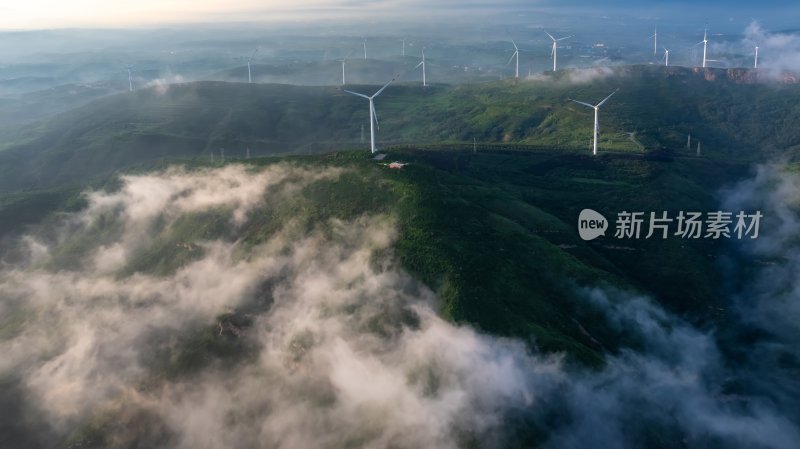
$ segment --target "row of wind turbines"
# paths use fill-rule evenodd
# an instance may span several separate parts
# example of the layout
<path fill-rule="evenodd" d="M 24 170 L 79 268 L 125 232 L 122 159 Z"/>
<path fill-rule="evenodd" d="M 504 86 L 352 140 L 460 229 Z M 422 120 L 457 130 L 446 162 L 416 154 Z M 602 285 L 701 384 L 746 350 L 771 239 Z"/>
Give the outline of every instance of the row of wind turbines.
<path fill-rule="evenodd" d="M 370 136 L 370 150 L 373 155 L 379 152 L 376 146 L 376 129 L 379 129 L 379 123 L 374 101 L 390 84 L 398 79 L 399 74 L 385 84 L 372 95 L 368 95 L 361 93 L 348 90 L 344 90 L 345 92 L 368 100 L 369 108 Z M 599 132 L 599 113 L 600 107 L 604 105 L 619 89 L 617 89 L 597 104 L 593 105 L 589 103 L 571 99 L 569 100 L 574 102 L 593 109 L 594 111 L 594 119 L 592 145 L 592 154 L 597 156 Z"/>
<path fill-rule="evenodd" d="M 550 57 L 553 62 L 553 71 L 558 71 L 558 56 L 559 42 L 569 39 L 573 35 L 557 38 L 545 30 L 544 32 L 552 42 Z M 692 46 L 703 45 L 703 54 L 701 67 L 706 68 L 709 62 L 718 62 L 718 60 L 708 58 L 708 26 L 705 27 L 703 40 Z M 514 50 L 506 65 L 515 60 L 515 79 L 519 79 L 520 55 L 520 50 L 513 37 L 511 40 Z M 421 60 L 413 69 L 422 68 L 423 86 L 427 86 L 427 72 L 424 46 L 421 50 Z M 246 61 L 248 77 L 248 83 L 252 83 L 252 62 L 261 47 L 257 47 L 249 56 Z M 342 71 L 342 85 L 347 85 L 346 66 L 347 61 L 353 52 L 340 60 Z M 656 25 L 654 33 L 647 38 L 653 40 L 653 55 L 657 57 L 658 49 L 658 29 Z M 132 71 L 135 65 L 130 65 L 126 67 L 128 75 L 129 91 L 133 91 L 133 82 Z M 670 49 L 663 47 L 664 52 L 663 59 L 665 66 L 669 66 Z M 364 60 L 368 60 L 367 42 L 365 38 L 362 42 Z M 759 47 L 755 45 L 754 68 L 758 68 Z M 402 56 L 406 57 L 406 39 L 402 39 Z"/>
<path fill-rule="evenodd" d="M 713 59 L 708 59 L 708 27 L 706 26 L 704 30 L 703 40 L 695 44 L 692 48 L 702 44 L 703 46 L 702 68 L 708 67 L 708 62 L 719 62 L 719 60 Z M 654 34 L 647 39 L 653 39 L 654 47 L 653 55 L 657 57 L 658 47 L 658 30 L 656 25 L 654 30 Z M 754 45 L 754 61 L 753 68 L 758 70 L 759 45 Z M 670 50 L 663 46 L 664 54 L 662 58 L 666 66 L 669 66 L 669 58 Z"/>

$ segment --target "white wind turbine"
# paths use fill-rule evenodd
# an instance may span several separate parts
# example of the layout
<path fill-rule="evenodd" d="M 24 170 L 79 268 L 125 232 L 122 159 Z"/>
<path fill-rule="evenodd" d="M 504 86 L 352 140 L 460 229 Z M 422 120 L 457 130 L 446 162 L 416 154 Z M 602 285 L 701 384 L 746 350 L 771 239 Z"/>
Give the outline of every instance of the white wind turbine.
<path fill-rule="evenodd" d="M 346 59 L 345 60 L 344 58 L 340 60 L 342 67 L 342 84 L 343 86 L 346 85 L 346 75 L 345 71 Z"/>
<path fill-rule="evenodd" d="M 594 109 L 594 119 L 593 142 L 593 155 L 597 154 L 598 141 L 599 127 L 599 122 L 598 118 L 599 112 L 599 108 L 620 89 L 617 89 L 604 99 L 596 105 L 591 104 L 582 102 L 575 100 L 570 100 L 577 103 L 588 107 Z"/>
<path fill-rule="evenodd" d="M 707 26 L 704 31 L 704 37 L 702 41 L 694 45 L 698 45 L 703 44 L 703 59 L 702 66 L 704 69 L 707 65 L 707 46 L 708 42 L 707 35 Z"/>
<path fill-rule="evenodd" d="M 402 40 L 402 56 L 405 57 L 405 52 L 406 40 L 404 37 Z"/>
<path fill-rule="evenodd" d="M 252 83 L 251 68 L 251 64 L 252 60 L 256 54 L 259 50 L 259 48 L 256 48 L 250 56 L 247 61 L 248 73 L 248 83 Z"/>
<path fill-rule="evenodd" d="M 754 69 L 757 69 L 758 67 L 758 54 L 759 48 L 756 44 L 755 49 L 755 56 L 754 65 Z"/>
<path fill-rule="evenodd" d="M 654 32 L 654 34 L 649 37 L 650 40 L 650 38 L 654 39 L 654 56 L 656 56 L 657 52 L 657 27 L 656 25 Z"/>
<path fill-rule="evenodd" d="M 553 71 L 555 72 L 557 69 L 557 56 L 558 42 L 572 37 L 573 36 L 569 36 L 557 39 L 550 34 L 548 32 L 544 31 L 551 39 L 553 42 L 551 53 L 551 57 L 553 58 Z"/>
<path fill-rule="evenodd" d="M 346 62 L 347 58 L 353 53 L 351 51 L 349 54 L 340 60 L 338 60 L 342 65 L 342 85 L 346 85 L 346 74 L 345 70 Z"/>
<path fill-rule="evenodd" d="M 513 45 L 515 50 L 511 57 L 507 63 L 507 66 L 516 56 L 516 63 L 515 78 L 519 80 L 519 51 L 518 47 L 512 38 L 511 41 Z"/>
<path fill-rule="evenodd" d="M 365 61 L 367 58 L 367 52 L 366 39 L 363 40 L 364 59 Z"/>
<path fill-rule="evenodd" d="M 128 73 L 129 87 L 129 91 L 131 92 L 133 91 L 132 76 L 132 69 L 133 69 L 135 65 L 130 65 L 126 67 Z"/>
<path fill-rule="evenodd" d="M 423 87 L 427 87 L 426 76 L 426 69 L 424 47 L 422 50 L 422 60 L 415 68 L 415 69 L 421 67 L 422 67 L 423 83 Z"/>
<path fill-rule="evenodd" d="M 670 51 L 668 49 L 664 48 L 665 54 L 664 58 L 665 60 L 665 66 L 669 66 L 669 53 Z"/>
<path fill-rule="evenodd" d="M 374 155 L 377 151 L 375 144 L 375 127 L 378 126 L 378 120 L 374 105 L 374 99 L 382 93 L 397 77 L 395 77 L 387 83 L 371 96 L 369 96 L 359 93 L 347 90 L 345 92 L 367 99 L 369 101 L 370 117 L 370 127 L 371 151 Z"/>

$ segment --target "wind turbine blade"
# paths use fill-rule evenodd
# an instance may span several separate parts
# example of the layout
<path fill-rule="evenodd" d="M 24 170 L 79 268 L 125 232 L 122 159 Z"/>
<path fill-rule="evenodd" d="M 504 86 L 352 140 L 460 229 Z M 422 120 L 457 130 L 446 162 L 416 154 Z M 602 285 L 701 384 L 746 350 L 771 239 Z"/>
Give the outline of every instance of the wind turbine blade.
<path fill-rule="evenodd" d="M 579 104 L 586 106 L 593 109 L 595 108 L 595 106 L 587 103 L 571 99 L 569 100 Z"/>
<path fill-rule="evenodd" d="M 512 43 L 513 44 L 516 51 L 518 51 L 518 49 L 517 45 L 513 39 L 511 39 Z"/>
<path fill-rule="evenodd" d="M 372 98 L 374 98 L 381 94 L 391 83 L 397 79 L 397 77 L 393 78 L 388 82 L 380 89 L 374 94 L 373 94 Z"/>
<path fill-rule="evenodd" d="M 550 34 L 546 31 L 544 31 L 546 35 L 547 34 L 553 41 L 556 41 L 556 39 Z"/>
<path fill-rule="evenodd" d="M 379 122 L 378 123 L 378 118 L 376 110 L 373 105 L 372 111 L 373 109 L 373 115 L 375 122 L 377 128 L 380 129 Z"/>
<path fill-rule="evenodd" d="M 618 89 L 613 92 L 607 97 L 599 103 L 598 103 L 597 107 L 599 108 L 601 106 L 616 93 L 619 89 Z"/>
<path fill-rule="evenodd" d="M 559 41 L 571 38 L 572 37 L 574 36 L 571 35 L 566 37 L 564 37 L 557 40 Z"/>
<path fill-rule="evenodd" d="M 343 91 L 357 96 L 362 97 L 366 99 L 367 99 L 371 98 L 366 95 L 347 90 L 345 90 Z"/>
<path fill-rule="evenodd" d="M 510 64 L 510 63 L 518 53 L 519 52 L 514 52 L 516 53 L 513 53 L 507 63 L 507 65 Z"/>
<path fill-rule="evenodd" d="M 418 68 L 423 65 L 423 62 L 421 62 L 413 68 L 416 68 L 414 69 Z"/>

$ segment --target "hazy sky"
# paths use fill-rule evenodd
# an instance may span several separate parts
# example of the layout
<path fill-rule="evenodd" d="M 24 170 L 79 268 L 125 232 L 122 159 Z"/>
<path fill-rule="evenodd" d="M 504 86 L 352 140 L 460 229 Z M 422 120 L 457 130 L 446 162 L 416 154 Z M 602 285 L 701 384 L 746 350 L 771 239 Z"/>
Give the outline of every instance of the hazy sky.
<path fill-rule="evenodd" d="M 185 23 L 285 20 L 310 20 L 352 16 L 362 14 L 378 16 L 405 16 L 427 13 L 432 15 L 446 13 L 457 17 L 469 11 L 499 11 L 505 9 L 534 11 L 540 8 L 564 13 L 567 8 L 590 8 L 599 12 L 596 0 L 332 0 L 74 0 L 0 0 L 0 29 L 33 29 L 75 27 L 115 27 Z M 682 7 L 688 12 L 698 13 L 702 10 L 720 11 L 724 14 L 748 15 L 785 14 L 787 9 L 798 12 L 797 0 L 763 0 L 755 4 L 741 0 L 670 1 L 608 0 L 603 3 L 603 10 L 613 11 L 644 12 L 669 14 Z"/>

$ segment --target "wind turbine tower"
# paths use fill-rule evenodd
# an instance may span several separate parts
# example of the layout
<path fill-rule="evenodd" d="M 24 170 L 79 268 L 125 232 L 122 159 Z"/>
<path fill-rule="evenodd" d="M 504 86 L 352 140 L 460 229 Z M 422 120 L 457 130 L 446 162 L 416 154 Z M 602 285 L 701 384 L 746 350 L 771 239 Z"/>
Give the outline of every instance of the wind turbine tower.
<path fill-rule="evenodd" d="M 402 56 L 405 57 L 405 50 L 406 38 L 402 39 Z"/>
<path fill-rule="evenodd" d="M 664 47 L 665 55 L 664 57 L 665 61 L 665 66 L 669 66 L 669 50 L 665 48 Z"/>
<path fill-rule="evenodd" d="M 553 71 L 555 72 L 557 69 L 557 58 L 558 42 L 567 39 L 573 36 L 569 36 L 557 39 L 547 32 L 544 33 L 550 37 L 553 42 L 551 52 L 551 56 L 553 59 Z"/>
<path fill-rule="evenodd" d="M 248 73 L 248 83 L 252 83 L 251 68 L 251 64 L 252 60 L 259 49 L 257 47 L 250 56 L 247 61 Z"/>
<path fill-rule="evenodd" d="M 133 90 L 132 77 L 132 70 L 134 67 L 134 65 L 130 65 L 126 67 L 128 73 L 129 87 L 129 92 L 132 92 Z"/>
<path fill-rule="evenodd" d="M 656 56 L 657 52 L 657 27 L 656 25 L 654 32 L 654 34 L 650 36 L 654 41 L 654 56 Z"/>
<path fill-rule="evenodd" d="M 375 144 L 375 127 L 379 126 L 377 116 L 374 105 L 374 99 L 380 95 L 391 83 L 397 79 L 397 76 L 387 83 L 371 96 L 369 96 L 356 92 L 345 90 L 345 92 L 367 99 L 369 102 L 370 126 L 370 146 L 372 154 L 376 154 L 377 150 Z"/>
<path fill-rule="evenodd" d="M 704 69 L 707 65 L 707 46 L 708 42 L 707 35 L 707 25 L 704 31 L 704 37 L 702 41 L 694 45 L 704 44 L 703 45 L 703 57 L 702 66 Z"/>
<path fill-rule="evenodd" d="M 516 44 L 513 39 L 511 40 L 515 50 L 508 62 L 507 64 L 509 64 L 516 56 L 516 63 L 515 78 L 519 80 L 519 50 L 517 45 Z"/>
<path fill-rule="evenodd" d="M 427 87 L 426 76 L 426 67 L 425 60 L 424 47 L 422 50 L 422 61 L 414 68 L 416 69 L 417 68 L 422 67 L 423 83 L 423 87 Z"/>
<path fill-rule="evenodd" d="M 363 44 L 364 56 L 364 60 L 368 59 L 367 58 L 367 52 L 366 39 L 364 39 Z"/>
<path fill-rule="evenodd" d="M 340 61 L 342 65 L 342 84 L 343 86 L 346 85 L 346 75 L 345 71 L 346 59 L 341 59 Z"/>
<path fill-rule="evenodd" d="M 617 89 L 599 103 L 595 105 L 578 101 L 576 100 L 570 100 L 577 103 L 588 107 L 594 109 L 594 121 L 593 140 L 592 144 L 593 148 L 593 155 L 597 154 L 598 141 L 599 127 L 599 108 L 619 90 Z"/>
<path fill-rule="evenodd" d="M 755 56 L 754 65 L 754 69 L 757 69 L 758 67 L 758 55 L 759 47 L 757 46 L 755 46 Z"/>

